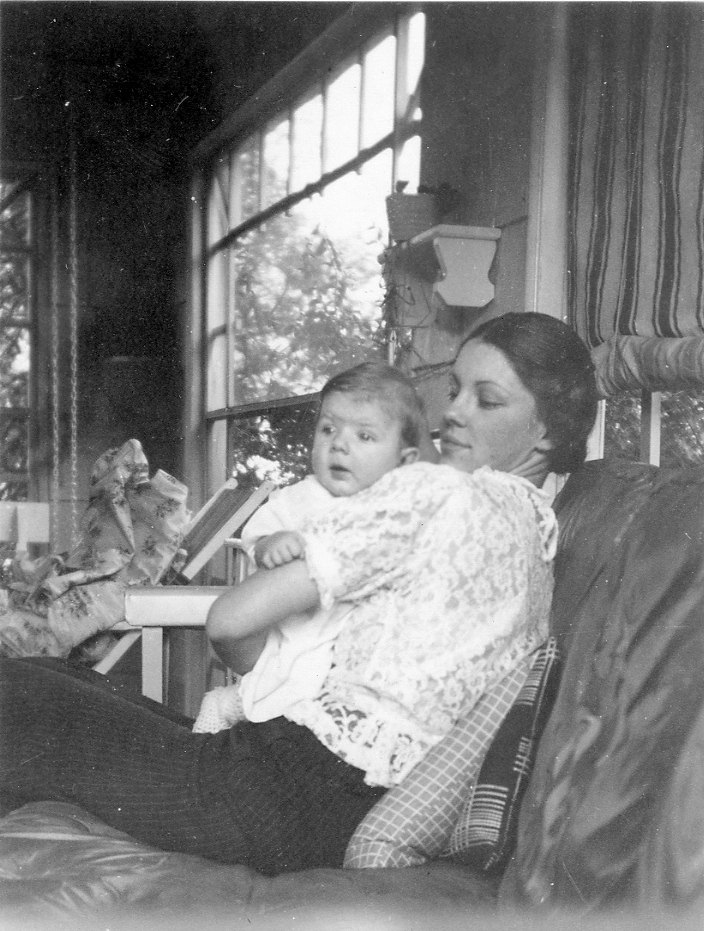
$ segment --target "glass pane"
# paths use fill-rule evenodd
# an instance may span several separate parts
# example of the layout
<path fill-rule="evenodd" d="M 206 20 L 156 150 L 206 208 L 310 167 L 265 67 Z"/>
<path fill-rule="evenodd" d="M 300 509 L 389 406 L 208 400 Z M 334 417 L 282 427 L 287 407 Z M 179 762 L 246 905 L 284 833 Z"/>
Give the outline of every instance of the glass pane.
<path fill-rule="evenodd" d="M 321 94 L 316 94 L 313 98 L 300 104 L 293 112 L 293 150 L 291 172 L 291 191 L 302 190 L 308 184 L 318 180 L 322 172 L 321 160 L 322 148 L 323 103 Z"/>
<path fill-rule="evenodd" d="M 10 415 L 3 413 L 0 417 L 0 473 L 9 474 L 15 473 L 19 478 L 23 478 L 28 469 L 28 417 L 18 412 Z"/>
<path fill-rule="evenodd" d="M 14 199 L 0 214 L 0 248 L 15 247 L 23 247 L 29 245 L 30 194 L 26 191 Z M 17 182 L 12 183 L 0 183 L 0 201 L 17 186 Z"/>
<path fill-rule="evenodd" d="M 410 97 L 419 89 L 420 80 L 424 64 L 425 52 L 425 14 L 418 13 L 411 17 L 409 24 L 406 73 L 406 91 Z"/>
<path fill-rule="evenodd" d="M 281 486 L 302 479 L 308 472 L 310 446 L 312 442 L 317 406 L 316 400 L 304 404 L 278 409 L 248 418 L 236 419 L 230 424 L 233 455 L 230 474 L 237 479 L 240 485 L 257 484 L 266 479 L 271 479 Z"/>
<path fill-rule="evenodd" d="M 362 106 L 362 147 L 367 148 L 393 131 L 394 113 L 396 40 L 394 36 L 389 36 L 368 51 L 364 57 L 364 86 Z"/>
<path fill-rule="evenodd" d="M 694 464 L 704 464 L 704 394 L 692 395 L 689 391 L 663 392 L 661 396 L 661 434 L 660 463 L 662 467 L 678 467 Z M 605 442 L 605 458 L 614 457 L 637 461 L 640 457 L 641 413 L 641 393 L 632 393 L 608 399 L 606 405 Z"/>
<path fill-rule="evenodd" d="M 228 304 L 229 282 L 229 250 L 223 250 L 212 256 L 208 262 L 207 345 L 207 368 L 206 409 L 210 411 L 224 408 L 227 404 L 227 372 L 228 362 L 226 312 Z"/>
<path fill-rule="evenodd" d="M 681 466 L 704 463 L 704 393 L 693 395 L 687 391 L 663 392 L 661 404 L 661 466 Z"/>
<path fill-rule="evenodd" d="M 0 255 L 0 321 L 5 322 L 16 320 L 26 320 L 29 316 L 28 298 L 29 294 L 29 261 L 27 257 L 20 255 Z"/>
<path fill-rule="evenodd" d="M 28 483 L 25 479 L 24 481 L 0 482 L 0 500 L 5 501 L 24 501 L 28 500 Z"/>
<path fill-rule="evenodd" d="M 236 256 L 234 290 L 233 364 L 235 387 L 235 405 L 270 400 L 317 391 L 330 375 L 368 357 L 375 347 L 375 335 L 381 314 L 381 267 L 377 259 L 383 248 L 383 233 L 374 220 L 374 214 L 363 207 L 370 193 L 365 188 L 365 178 L 354 175 L 328 188 L 325 198 L 316 197 L 299 205 L 287 215 L 277 217 L 240 239 Z"/>
<path fill-rule="evenodd" d="M 261 183 L 262 187 L 262 210 L 285 198 L 288 191 L 288 180 L 290 155 L 289 142 L 289 121 L 285 119 L 270 127 L 264 135 L 263 147 Z"/>
<path fill-rule="evenodd" d="M 232 192 L 233 203 L 231 211 L 233 216 L 234 225 L 238 225 L 258 213 L 260 209 L 260 140 L 258 135 L 250 138 L 238 152 L 234 160 Z"/>
<path fill-rule="evenodd" d="M 208 201 L 208 219 L 207 242 L 211 246 L 225 236 L 229 229 L 229 170 L 227 164 L 221 161 L 216 165 L 211 178 L 211 184 Z"/>
<path fill-rule="evenodd" d="M 329 172 L 355 157 L 358 151 L 361 72 L 360 64 L 354 64 L 341 73 L 329 86 L 326 104 L 325 133 L 325 172 Z"/>
<path fill-rule="evenodd" d="M 27 407 L 29 403 L 30 341 L 30 333 L 28 329 L 17 327 L 0 328 L 0 407 Z"/>
<path fill-rule="evenodd" d="M 607 399 L 606 406 L 604 449 L 604 458 L 618 458 L 633 461 L 638 461 L 640 457 L 640 438 L 641 398 L 640 393 L 631 393 Z"/>
<path fill-rule="evenodd" d="M 399 180 L 408 181 L 408 188 L 409 192 L 416 191 L 420 182 L 420 167 L 421 139 L 418 134 L 405 141 L 399 154 L 397 175 Z"/>

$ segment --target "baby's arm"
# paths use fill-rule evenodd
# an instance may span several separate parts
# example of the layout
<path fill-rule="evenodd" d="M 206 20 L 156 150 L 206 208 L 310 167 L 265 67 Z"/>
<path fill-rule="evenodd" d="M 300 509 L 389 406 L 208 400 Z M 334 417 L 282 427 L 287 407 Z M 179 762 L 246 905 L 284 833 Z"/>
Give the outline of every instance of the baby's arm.
<path fill-rule="evenodd" d="M 259 568 L 272 569 L 276 567 L 293 561 L 302 557 L 304 552 L 304 542 L 302 536 L 294 531 L 282 530 L 260 538 L 256 542 L 254 546 L 254 557 L 256 564 Z"/>

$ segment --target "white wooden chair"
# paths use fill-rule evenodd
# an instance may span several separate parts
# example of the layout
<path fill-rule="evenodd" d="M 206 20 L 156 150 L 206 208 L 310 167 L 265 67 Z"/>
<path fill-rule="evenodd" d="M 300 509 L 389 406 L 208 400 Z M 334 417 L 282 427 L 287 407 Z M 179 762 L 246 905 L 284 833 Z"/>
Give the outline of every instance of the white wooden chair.
<path fill-rule="evenodd" d="M 27 552 L 29 544 L 50 544 L 50 508 L 48 502 L 27 502 L 1 501 L 0 506 L 0 542 L 12 544 L 16 552 Z"/>
<path fill-rule="evenodd" d="M 229 586 L 197 585 L 188 584 L 206 564 L 268 497 L 276 486 L 273 482 L 265 481 L 253 491 L 239 489 L 235 480 L 229 480 L 192 519 L 183 544 L 188 555 L 186 564 L 178 575 L 184 584 L 130 587 L 125 594 L 125 622 L 110 629 L 125 632 L 119 641 L 93 669 L 106 674 L 140 636 L 142 644 L 142 694 L 163 703 L 165 695 L 165 632 L 174 628 L 203 628 L 211 603 Z"/>

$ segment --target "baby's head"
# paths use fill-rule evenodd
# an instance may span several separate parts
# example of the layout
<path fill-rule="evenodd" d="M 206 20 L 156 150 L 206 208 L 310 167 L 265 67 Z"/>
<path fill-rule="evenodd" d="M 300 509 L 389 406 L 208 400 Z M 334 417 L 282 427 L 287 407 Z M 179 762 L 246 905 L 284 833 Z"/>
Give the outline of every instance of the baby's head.
<path fill-rule="evenodd" d="M 380 362 L 367 362 L 339 374 L 328 381 L 322 389 L 311 457 L 313 472 L 323 486 L 334 496 L 349 496 L 371 485 L 385 473 L 398 466 L 416 460 L 423 430 L 427 429 L 422 403 L 409 379 L 399 370 Z"/>

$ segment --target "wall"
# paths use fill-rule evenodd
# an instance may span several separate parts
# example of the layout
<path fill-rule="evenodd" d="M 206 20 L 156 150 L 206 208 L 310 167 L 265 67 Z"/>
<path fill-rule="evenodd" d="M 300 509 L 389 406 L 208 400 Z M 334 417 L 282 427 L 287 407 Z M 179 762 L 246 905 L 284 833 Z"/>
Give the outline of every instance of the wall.
<path fill-rule="evenodd" d="M 532 96 L 535 38 L 541 13 L 541 5 L 516 3 L 486 4 L 464 3 L 434 3 L 427 6 L 427 53 L 423 87 L 424 135 L 422 181 L 433 187 L 445 181 L 462 193 L 464 203 L 449 219 L 470 225 L 500 228 L 501 236 L 490 277 L 495 285 L 495 299 L 480 311 L 438 310 L 432 332 L 417 331 L 414 347 L 427 364 L 437 365 L 452 358 L 460 339 L 481 318 L 524 309 L 530 163 Z M 443 377 L 422 384 L 432 421 L 436 423 L 445 398 Z"/>

